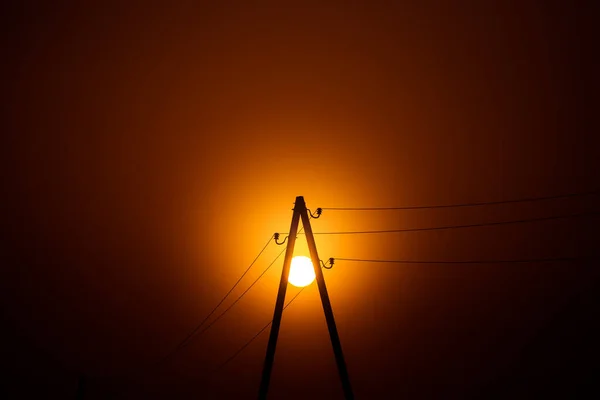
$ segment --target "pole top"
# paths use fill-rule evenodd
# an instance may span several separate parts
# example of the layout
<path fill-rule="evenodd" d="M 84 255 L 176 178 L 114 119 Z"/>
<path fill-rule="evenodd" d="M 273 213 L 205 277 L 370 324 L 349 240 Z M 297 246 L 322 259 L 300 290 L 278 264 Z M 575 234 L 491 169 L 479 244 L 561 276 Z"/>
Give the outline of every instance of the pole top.
<path fill-rule="evenodd" d="M 306 207 L 305 203 L 304 198 L 303 196 L 297 196 L 294 205 L 295 203 L 295 208 L 300 209 L 302 209 Z"/>

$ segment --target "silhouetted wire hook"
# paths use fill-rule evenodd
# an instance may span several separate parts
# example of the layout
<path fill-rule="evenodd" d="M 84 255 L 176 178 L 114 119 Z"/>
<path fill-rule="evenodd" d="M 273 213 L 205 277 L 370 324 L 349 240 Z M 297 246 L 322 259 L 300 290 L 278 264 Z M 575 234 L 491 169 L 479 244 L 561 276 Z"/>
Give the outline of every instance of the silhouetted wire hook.
<path fill-rule="evenodd" d="M 317 208 L 315 214 L 312 214 L 311 210 L 309 209 L 307 209 L 308 213 L 309 213 L 311 218 L 316 219 L 317 219 L 321 216 L 322 212 L 322 208 Z"/>
<path fill-rule="evenodd" d="M 321 259 L 320 261 L 323 268 L 328 269 L 332 269 L 334 264 L 334 258 L 329 258 L 328 261 L 330 265 L 329 266 L 325 265 L 325 264 Z"/>
<path fill-rule="evenodd" d="M 287 235 L 281 243 L 279 241 L 280 234 L 278 233 L 274 233 L 273 238 L 274 236 L 275 243 L 278 245 L 283 245 L 286 241 L 288 238 L 288 236 Z"/>

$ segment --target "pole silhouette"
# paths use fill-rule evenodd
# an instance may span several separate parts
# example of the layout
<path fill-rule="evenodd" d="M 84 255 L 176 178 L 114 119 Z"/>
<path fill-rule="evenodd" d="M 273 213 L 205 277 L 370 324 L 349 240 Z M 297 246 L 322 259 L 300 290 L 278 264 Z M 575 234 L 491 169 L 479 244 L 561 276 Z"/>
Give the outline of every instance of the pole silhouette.
<path fill-rule="evenodd" d="M 299 221 L 301 218 L 303 225 L 321 299 L 330 337 L 343 390 L 346 400 L 353 400 L 354 397 L 339 337 L 320 262 L 305 202 L 303 196 L 297 196 L 295 202 L 284 262 L 270 333 L 261 380 L 259 391 L 259 400 L 266 400 L 267 396 L 281 320 L 287 287 L 290 267 L 297 235 Z"/>

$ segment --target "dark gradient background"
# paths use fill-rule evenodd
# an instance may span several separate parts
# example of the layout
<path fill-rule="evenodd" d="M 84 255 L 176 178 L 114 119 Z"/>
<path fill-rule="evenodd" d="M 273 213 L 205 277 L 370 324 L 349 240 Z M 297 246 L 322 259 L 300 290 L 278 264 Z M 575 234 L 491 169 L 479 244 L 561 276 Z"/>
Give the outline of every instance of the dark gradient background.
<path fill-rule="evenodd" d="M 287 232 L 295 196 L 304 195 L 309 207 L 402 206 L 503 200 L 597 190 L 600 149 L 597 144 L 597 65 L 592 62 L 597 43 L 592 40 L 596 22 L 590 2 L 527 1 L 301 2 L 134 2 L 11 2 L 2 2 L 2 197 L 1 350 L 3 398 L 74 398 L 79 377 L 86 376 L 87 399 L 103 398 L 116 391 L 123 398 L 255 398 L 268 337 L 265 333 L 219 373 L 208 374 L 271 319 L 282 260 L 222 320 L 162 368 L 147 367 L 173 349 L 216 304 L 275 231 Z M 537 398 L 553 395 L 574 399 L 598 377 L 598 269 L 598 216 L 513 225 L 375 236 L 316 236 L 320 256 L 449 260 L 587 256 L 582 262 L 487 265 L 389 265 L 338 263 L 325 276 L 357 399 Z M 342 394 L 316 287 L 312 284 L 284 313 L 271 383 L 272 399 L 340 399 Z M 380 213 L 327 212 L 313 224 L 314 231 L 406 228 L 493 221 L 597 211 L 598 195 L 538 202 L 471 208 Z M 238 296 L 282 248 L 271 245 L 234 294 Z M 308 253 L 301 236 L 295 254 Z"/>

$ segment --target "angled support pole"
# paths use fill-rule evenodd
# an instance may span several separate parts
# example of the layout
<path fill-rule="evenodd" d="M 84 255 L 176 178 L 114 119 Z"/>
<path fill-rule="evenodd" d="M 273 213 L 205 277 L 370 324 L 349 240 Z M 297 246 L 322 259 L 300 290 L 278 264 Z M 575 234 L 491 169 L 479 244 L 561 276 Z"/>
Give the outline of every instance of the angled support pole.
<path fill-rule="evenodd" d="M 266 400 L 267 396 L 279 329 L 281 321 L 291 262 L 298 229 L 299 218 L 301 218 L 306 235 L 307 241 L 321 299 L 339 374 L 342 384 L 345 400 L 353 400 L 354 397 L 338 333 L 321 266 L 305 202 L 303 196 L 298 196 L 296 199 L 282 273 L 267 350 L 259 392 L 259 400 Z"/>
<path fill-rule="evenodd" d="M 298 227 L 300 218 L 300 207 L 304 206 L 304 201 L 300 202 L 297 200 L 302 197 L 297 197 L 294 208 L 292 219 L 284 261 L 273 318 L 270 333 L 259 391 L 259 400 L 266 400 L 267 396 L 279 330 L 281 321 L 288 281 L 289 272 L 295 244 L 297 236 Z"/>
<path fill-rule="evenodd" d="M 329 298 L 318 254 L 310 221 L 303 198 L 299 197 L 302 201 L 303 208 L 300 212 L 310 254 L 312 263 L 315 271 L 316 279 L 326 320 L 339 374 L 343 389 L 344 395 L 346 400 L 353 400 L 354 398 L 346 365 L 335 321 L 331 304 Z"/>

